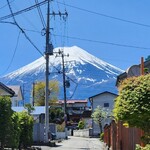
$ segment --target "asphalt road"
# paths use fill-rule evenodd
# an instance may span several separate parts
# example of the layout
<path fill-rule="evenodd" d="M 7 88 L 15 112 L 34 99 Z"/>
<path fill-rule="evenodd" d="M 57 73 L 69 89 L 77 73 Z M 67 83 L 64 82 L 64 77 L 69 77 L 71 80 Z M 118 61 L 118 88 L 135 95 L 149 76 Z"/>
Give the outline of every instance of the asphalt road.
<path fill-rule="evenodd" d="M 74 137 L 72 136 L 67 139 L 69 140 L 63 140 L 62 142 L 58 143 L 56 143 L 56 147 L 51 147 L 41 146 L 42 150 L 106 150 L 106 147 L 105 149 L 103 143 L 98 140 L 100 139 L 94 138 L 90 138 Z"/>

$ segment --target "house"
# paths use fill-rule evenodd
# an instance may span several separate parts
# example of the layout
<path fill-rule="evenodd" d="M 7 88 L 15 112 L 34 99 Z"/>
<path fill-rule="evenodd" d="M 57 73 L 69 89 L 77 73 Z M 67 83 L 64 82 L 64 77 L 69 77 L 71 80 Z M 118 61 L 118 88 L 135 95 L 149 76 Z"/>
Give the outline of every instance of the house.
<path fill-rule="evenodd" d="M 91 122 L 89 121 L 91 117 L 91 110 L 89 110 L 89 108 L 87 106 L 88 101 L 86 100 L 67 100 L 67 105 L 68 119 L 68 123 L 67 121 L 68 126 L 76 128 L 78 124 L 78 122 L 82 119 L 84 119 L 85 123 L 86 123 L 87 127 L 90 126 L 88 122 Z M 58 102 L 60 107 L 63 108 L 64 108 L 64 102 L 63 100 L 59 100 Z"/>
<path fill-rule="evenodd" d="M 134 65 L 130 67 L 123 73 L 118 76 L 117 77 L 116 86 L 118 86 L 119 82 L 129 77 L 135 76 L 139 76 L 142 74 L 140 72 L 141 64 L 137 65 Z M 145 74 L 146 73 L 149 73 L 150 71 L 150 60 L 144 62 L 144 67 L 146 70 Z"/>
<path fill-rule="evenodd" d="M 10 96 L 11 98 L 12 106 L 18 106 L 19 102 L 23 100 L 23 98 L 22 91 L 20 86 L 7 86 L 0 82 L 0 95 L 3 96 Z"/>
<path fill-rule="evenodd" d="M 96 95 L 89 97 L 89 101 L 91 102 L 92 110 L 93 113 L 94 111 L 94 109 L 98 106 L 102 106 L 100 107 L 105 108 L 109 110 L 110 111 L 113 109 L 114 105 L 114 99 L 119 95 L 106 91 L 101 93 L 100 93 Z M 92 121 L 92 127 L 93 131 L 92 132 L 93 136 L 95 136 L 99 135 L 100 131 L 99 126 Z M 104 127 L 105 124 L 109 122 L 109 119 L 107 119 L 105 123 L 104 121 L 102 125 Z"/>
<path fill-rule="evenodd" d="M 15 92 L 15 93 L 13 97 L 11 98 L 12 102 L 12 106 L 15 107 L 15 106 L 19 106 L 19 103 L 22 102 L 23 102 L 23 95 L 21 86 L 15 85 L 11 86 L 13 85 L 9 86 L 11 85 L 7 86 Z"/>
<path fill-rule="evenodd" d="M 16 94 L 15 93 L 12 89 L 0 82 L 0 96 L 8 96 L 12 97 Z"/>

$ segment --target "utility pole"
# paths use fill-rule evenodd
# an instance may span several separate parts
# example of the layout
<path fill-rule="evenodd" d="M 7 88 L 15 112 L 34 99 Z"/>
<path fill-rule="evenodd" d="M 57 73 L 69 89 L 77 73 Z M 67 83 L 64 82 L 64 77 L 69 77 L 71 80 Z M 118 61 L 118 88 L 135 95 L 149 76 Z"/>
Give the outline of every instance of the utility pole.
<path fill-rule="evenodd" d="M 64 54 L 63 51 L 61 56 L 62 58 L 63 74 L 63 82 L 64 96 L 64 107 L 65 117 L 64 115 L 65 123 L 65 128 L 67 125 L 67 107 L 66 94 L 66 88 L 65 83 L 66 79 L 65 76 L 65 72 L 64 59 Z"/>
<path fill-rule="evenodd" d="M 49 141 L 48 137 L 49 131 L 49 101 L 48 103 L 49 99 L 49 55 L 52 55 L 53 53 L 53 48 L 52 44 L 49 44 L 50 36 L 49 37 L 50 33 L 50 19 L 49 14 L 50 16 L 50 0 L 48 0 L 47 13 L 47 20 L 46 35 L 46 44 L 45 53 L 46 65 L 45 80 L 45 143 L 48 143 Z"/>
<path fill-rule="evenodd" d="M 23 106 L 25 106 L 24 93 L 25 93 L 24 86 L 24 82 L 22 85 L 23 97 L 23 104 L 22 102 Z"/>
<path fill-rule="evenodd" d="M 67 85 L 68 82 L 66 82 L 65 68 L 64 57 L 67 56 L 68 58 L 69 54 L 65 55 L 64 52 L 64 51 L 59 50 L 58 54 L 59 54 L 62 59 L 62 67 L 63 79 L 63 83 L 64 97 L 64 114 L 65 126 L 66 129 L 67 125 L 67 118 L 68 120 L 67 115 L 67 104 L 66 91 L 66 87 L 68 87 L 68 83 Z"/>
<path fill-rule="evenodd" d="M 144 75 L 144 57 L 141 57 L 141 61 L 140 70 L 141 75 Z"/>
<path fill-rule="evenodd" d="M 46 35 L 46 46 L 45 53 L 46 65 L 45 80 L 45 142 L 47 143 L 49 142 L 48 135 L 50 131 L 49 130 L 49 101 L 48 103 L 49 99 L 49 93 L 50 95 L 49 86 L 49 73 L 50 75 L 49 70 L 49 56 L 52 55 L 53 55 L 53 47 L 52 43 L 49 43 L 50 39 L 50 15 L 54 15 L 52 16 L 56 17 L 54 16 L 59 15 L 61 17 L 65 15 L 68 16 L 67 12 L 64 13 L 64 14 L 60 12 L 58 13 L 52 12 L 54 13 L 50 13 L 50 1 L 52 0 L 48 0 L 47 13 L 47 20 Z"/>
<path fill-rule="evenodd" d="M 35 101 L 34 97 L 35 99 L 35 82 L 33 82 L 32 87 L 32 106 L 34 106 Z"/>

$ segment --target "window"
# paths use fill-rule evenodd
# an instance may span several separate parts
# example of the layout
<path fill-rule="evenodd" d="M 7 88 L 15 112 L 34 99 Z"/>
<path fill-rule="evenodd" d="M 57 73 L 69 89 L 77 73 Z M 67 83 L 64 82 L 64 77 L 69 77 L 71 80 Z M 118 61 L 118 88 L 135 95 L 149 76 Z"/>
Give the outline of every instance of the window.
<path fill-rule="evenodd" d="M 109 107 L 109 103 L 104 103 L 104 107 Z"/>

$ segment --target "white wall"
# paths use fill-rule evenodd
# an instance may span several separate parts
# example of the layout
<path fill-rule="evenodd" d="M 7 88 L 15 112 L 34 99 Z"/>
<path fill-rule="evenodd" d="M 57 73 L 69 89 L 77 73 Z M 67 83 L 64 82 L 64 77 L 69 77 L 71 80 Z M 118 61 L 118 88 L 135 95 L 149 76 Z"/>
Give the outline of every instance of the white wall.
<path fill-rule="evenodd" d="M 104 107 L 104 103 L 109 103 L 109 105 L 108 109 L 112 110 L 114 106 L 114 100 L 117 96 L 113 94 L 109 93 L 104 93 L 95 97 L 93 97 L 93 109 L 95 109 L 98 105 L 102 107 Z"/>
<path fill-rule="evenodd" d="M 112 93 L 106 92 L 103 93 L 93 97 L 92 112 L 93 112 L 96 107 L 99 106 L 103 107 L 104 109 L 104 103 L 109 103 L 109 107 L 105 107 L 105 108 L 110 110 L 111 111 L 113 110 L 114 104 L 114 99 L 118 96 Z M 93 135 L 98 135 L 100 132 L 99 126 L 98 125 L 94 123 L 94 120 L 92 123 L 93 131 Z M 104 126 L 105 124 L 110 122 L 110 119 L 105 120 L 102 125 Z"/>
<path fill-rule="evenodd" d="M 83 129 L 81 130 L 74 130 L 73 132 L 73 136 L 80 137 L 89 137 L 89 129 Z"/>

